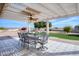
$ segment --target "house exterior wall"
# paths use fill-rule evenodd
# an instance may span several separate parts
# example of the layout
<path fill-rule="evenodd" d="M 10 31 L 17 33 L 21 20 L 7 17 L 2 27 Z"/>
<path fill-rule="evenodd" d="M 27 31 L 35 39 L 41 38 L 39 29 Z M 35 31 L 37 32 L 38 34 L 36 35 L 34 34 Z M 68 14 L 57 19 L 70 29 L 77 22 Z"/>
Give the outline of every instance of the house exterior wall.
<path fill-rule="evenodd" d="M 79 26 L 75 26 L 74 28 L 74 32 L 79 33 Z"/>

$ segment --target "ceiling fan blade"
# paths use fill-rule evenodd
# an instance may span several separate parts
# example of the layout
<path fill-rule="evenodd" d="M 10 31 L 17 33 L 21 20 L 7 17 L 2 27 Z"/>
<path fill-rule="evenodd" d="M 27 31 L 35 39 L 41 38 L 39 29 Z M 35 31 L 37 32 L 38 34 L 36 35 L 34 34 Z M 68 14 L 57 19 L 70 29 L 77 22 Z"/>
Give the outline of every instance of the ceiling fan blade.
<path fill-rule="evenodd" d="M 33 13 L 38 14 L 41 12 L 39 11 L 38 11 L 32 8 L 28 7 L 27 6 L 26 11 L 29 11 Z"/>
<path fill-rule="evenodd" d="M 26 11 L 22 11 L 22 13 L 28 16 L 32 14 Z"/>
<path fill-rule="evenodd" d="M 40 13 L 40 12 L 36 10 L 29 7 L 27 7 L 23 12 L 22 10 L 23 14 L 30 16 L 34 16 Z"/>

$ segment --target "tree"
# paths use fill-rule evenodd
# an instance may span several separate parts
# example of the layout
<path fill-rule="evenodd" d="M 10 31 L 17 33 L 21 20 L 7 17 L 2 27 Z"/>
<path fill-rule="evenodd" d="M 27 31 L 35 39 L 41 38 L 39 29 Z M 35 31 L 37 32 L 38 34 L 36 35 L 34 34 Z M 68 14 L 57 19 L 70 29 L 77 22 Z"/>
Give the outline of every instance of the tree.
<path fill-rule="evenodd" d="M 67 33 L 72 31 L 72 28 L 70 26 L 66 26 L 65 28 L 64 26 L 64 31 L 67 32 Z"/>
<path fill-rule="evenodd" d="M 34 23 L 34 27 L 37 28 L 45 28 L 46 26 L 46 22 L 42 21 L 40 22 Z M 51 25 L 53 24 L 49 23 L 49 27 L 53 26 Z"/>

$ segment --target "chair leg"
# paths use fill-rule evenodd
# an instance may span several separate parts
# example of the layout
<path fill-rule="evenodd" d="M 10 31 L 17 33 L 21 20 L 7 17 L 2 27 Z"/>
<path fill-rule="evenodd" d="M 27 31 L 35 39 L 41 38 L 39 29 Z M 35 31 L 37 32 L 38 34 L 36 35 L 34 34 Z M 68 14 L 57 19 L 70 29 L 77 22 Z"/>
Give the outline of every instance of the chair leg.
<path fill-rule="evenodd" d="M 36 50 L 36 47 L 37 43 L 35 41 L 34 43 L 34 47 Z"/>
<path fill-rule="evenodd" d="M 48 48 L 43 45 L 45 44 L 41 44 L 41 47 L 38 48 L 38 50 L 43 51 L 47 50 Z"/>
<path fill-rule="evenodd" d="M 28 50 L 30 47 L 29 46 L 29 42 L 28 45 Z"/>
<path fill-rule="evenodd" d="M 20 44 L 21 48 L 23 45 L 24 44 L 20 41 L 17 43 Z"/>
<path fill-rule="evenodd" d="M 26 43 L 27 47 L 26 45 L 27 49 L 29 49 L 29 43 Z"/>

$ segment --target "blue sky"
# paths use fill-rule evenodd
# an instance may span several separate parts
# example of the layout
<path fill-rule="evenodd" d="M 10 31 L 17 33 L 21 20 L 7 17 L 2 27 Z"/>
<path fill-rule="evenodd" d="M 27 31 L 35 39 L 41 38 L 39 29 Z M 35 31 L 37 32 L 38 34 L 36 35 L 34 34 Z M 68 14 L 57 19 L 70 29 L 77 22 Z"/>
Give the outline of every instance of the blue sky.
<path fill-rule="evenodd" d="M 26 22 L 19 21 L 13 20 L 4 19 L 0 19 L 0 27 L 9 28 L 19 28 L 24 27 L 28 27 L 28 23 Z M 32 28 L 34 28 L 33 24 L 31 22 L 30 25 Z M 32 25 L 33 26 L 31 26 L 31 25 Z"/>
<path fill-rule="evenodd" d="M 70 26 L 74 27 L 75 25 L 79 25 L 79 16 L 76 16 L 72 17 L 64 18 L 54 19 L 49 22 L 51 22 L 53 26 L 51 27 L 61 27 Z M 4 19 L 0 19 L 0 27 L 13 28 L 28 27 L 28 23 L 26 22 L 19 21 L 13 20 Z M 33 29 L 34 27 L 33 23 L 30 23 L 30 25 Z"/>
<path fill-rule="evenodd" d="M 51 20 L 53 21 L 49 21 L 51 22 L 53 26 L 51 27 L 61 27 L 61 28 L 66 26 L 70 26 L 74 27 L 75 25 L 79 25 L 79 16 L 76 16 L 72 17 L 62 18 Z"/>

